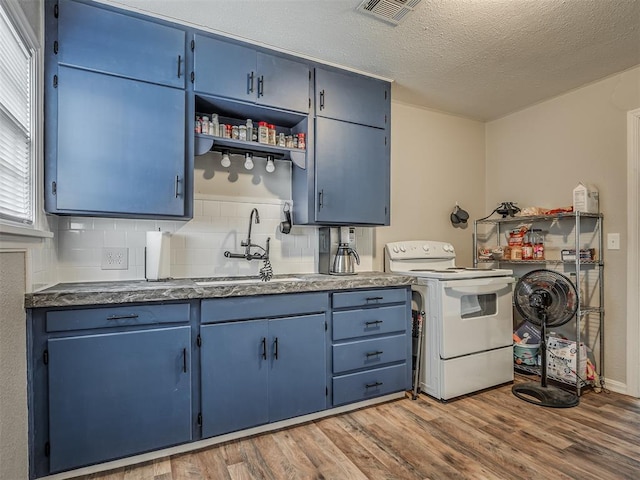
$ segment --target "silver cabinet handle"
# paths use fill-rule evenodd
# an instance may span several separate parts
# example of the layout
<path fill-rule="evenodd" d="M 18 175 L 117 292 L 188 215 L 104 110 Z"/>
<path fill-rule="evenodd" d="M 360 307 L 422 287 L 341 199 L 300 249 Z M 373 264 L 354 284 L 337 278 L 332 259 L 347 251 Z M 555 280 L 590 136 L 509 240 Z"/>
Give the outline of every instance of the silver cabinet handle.
<path fill-rule="evenodd" d="M 134 319 L 139 317 L 139 315 L 137 314 L 124 314 L 120 315 L 112 315 L 107 317 L 107 320 L 111 320 L 128 319 Z"/>
<path fill-rule="evenodd" d="M 258 97 L 260 97 L 264 95 L 264 77 L 262 74 L 258 79 Z"/>
<path fill-rule="evenodd" d="M 177 199 L 179 196 L 179 188 L 180 178 L 177 174 L 176 176 L 175 181 L 175 198 Z"/>
<path fill-rule="evenodd" d="M 247 84 L 248 93 L 253 93 L 254 91 L 254 73 L 253 71 L 248 74 L 247 73 L 247 77 L 248 85 Z"/>

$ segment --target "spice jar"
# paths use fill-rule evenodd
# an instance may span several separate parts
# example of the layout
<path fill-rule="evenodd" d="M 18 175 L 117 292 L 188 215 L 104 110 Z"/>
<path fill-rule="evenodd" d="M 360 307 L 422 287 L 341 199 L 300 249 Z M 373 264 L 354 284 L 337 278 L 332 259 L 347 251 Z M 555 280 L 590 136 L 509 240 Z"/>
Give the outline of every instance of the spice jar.
<path fill-rule="evenodd" d="M 522 246 L 522 260 L 532 260 L 533 258 L 533 246 L 531 240 L 531 232 L 527 232 L 529 233 L 526 233 L 524 238 L 524 242 Z"/>
<path fill-rule="evenodd" d="M 278 146 L 281 147 L 286 147 L 286 142 L 285 135 L 284 133 L 280 133 L 278 136 Z"/>
<path fill-rule="evenodd" d="M 210 136 L 211 135 L 218 136 L 219 134 L 219 119 L 218 114 L 213 113 L 215 114 L 212 114 L 209 131 Z"/>
<path fill-rule="evenodd" d="M 545 260 L 544 245 L 544 241 L 542 231 L 541 229 L 532 229 L 532 239 L 531 239 L 533 246 L 533 260 Z"/>
<path fill-rule="evenodd" d="M 246 141 L 247 139 L 247 129 L 246 125 L 240 125 L 239 128 L 239 132 L 238 139 Z"/>
<path fill-rule="evenodd" d="M 232 127 L 230 124 L 226 124 L 225 126 L 224 135 L 223 133 L 224 138 L 231 138 L 232 134 Z"/>
<path fill-rule="evenodd" d="M 299 133 L 298 136 L 298 144 L 297 148 L 302 149 L 306 149 L 305 134 L 303 133 Z"/>
<path fill-rule="evenodd" d="M 231 134 L 231 138 L 236 140 L 239 139 L 239 127 L 235 125 L 233 126 L 232 127 Z"/>
<path fill-rule="evenodd" d="M 202 122 L 200 117 L 196 117 L 195 126 L 195 133 L 199 134 L 202 133 Z"/>
<path fill-rule="evenodd" d="M 287 135 L 285 138 L 285 147 L 288 148 L 293 148 L 293 136 L 291 135 Z"/>
<path fill-rule="evenodd" d="M 259 122 L 258 127 L 258 142 L 264 144 L 268 144 L 269 142 L 268 127 L 267 123 L 262 121 L 263 122 Z"/>
<path fill-rule="evenodd" d="M 276 144 L 276 130 L 275 125 L 269 123 L 268 128 L 268 143 L 275 146 Z"/>
<path fill-rule="evenodd" d="M 249 141 L 255 141 L 254 139 L 253 132 L 254 128 L 253 127 L 253 123 L 251 119 L 247 119 L 246 122 L 246 140 Z"/>
<path fill-rule="evenodd" d="M 209 118 L 208 116 L 204 116 L 202 117 L 201 132 L 203 134 L 209 134 Z"/>

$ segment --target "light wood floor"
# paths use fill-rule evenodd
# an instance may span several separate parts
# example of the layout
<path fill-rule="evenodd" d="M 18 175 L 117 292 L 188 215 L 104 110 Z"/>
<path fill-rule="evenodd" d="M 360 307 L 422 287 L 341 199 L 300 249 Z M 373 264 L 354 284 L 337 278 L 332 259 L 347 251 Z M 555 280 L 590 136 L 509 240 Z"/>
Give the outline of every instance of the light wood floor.
<path fill-rule="evenodd" d="M 640 479 L 640 400 L 618 394 L 589 392 L 582 396 L 578 408 L 554 409 L 535 406 L 513 397 L 510 386 L 504 386 L 444 404 L 421 394 L 416 402 L 408 398 L 332 417 L 271 433 L 232 442 L 191 453 L 80 478 L 95 480 L 170 480 L 319 479 L 334 480 L 383 479 L 431 480 L 440 479 L 595 479 Z"/>

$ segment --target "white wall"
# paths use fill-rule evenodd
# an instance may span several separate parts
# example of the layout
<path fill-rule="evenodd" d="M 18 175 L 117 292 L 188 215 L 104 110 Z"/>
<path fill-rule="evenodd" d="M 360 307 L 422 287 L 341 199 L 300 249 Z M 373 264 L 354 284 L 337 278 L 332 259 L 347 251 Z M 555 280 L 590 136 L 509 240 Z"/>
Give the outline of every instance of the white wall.
<path fill-rule="evenodd" d="M 375 228 L 374 269 L 383 270 L 383 250 L 386 243 L 393 241 L 426 239 L 451 242 L 456 249 L 458 265 L 472 265 L 472 220 L 486 215 L 484 186 L 485 182 L 484 152 L 485 148 L 485 128 L 484 123 L 397 102 L 392 102 L 391 119 L 391 226 Z M 449 216 L 457 202 L 471 215 L 466 228 L 453 227 Z"/>
<path fill-rule="evenodd" d="M 600 208 L 604 216 L 604 234 L 617 231 L 624 243 L 627 225 L 626 211 L 627 111 L 640 107 L 640 66 L 486 124 L 486 205 L 490 208 L 503 201 L 516 201 L 520 206 L 563 207 L 572 205 L 572 191 L 579 181 L 596 185 L 600 194 Z M 604 250 L 603 255 L 605 263 L 605 377 L 624 384 L 626 379 L 626 246 L 623 242 L 620 250 Z"/>
<path fill-rule="evenodd" d="M 26 324 L 23 306 L 25 286 L 25 252 L 0 252 L 0 426 L 0 480 L 26 479 L 28 475 L 27 436 L 27 393 L 26 370 Z"/>

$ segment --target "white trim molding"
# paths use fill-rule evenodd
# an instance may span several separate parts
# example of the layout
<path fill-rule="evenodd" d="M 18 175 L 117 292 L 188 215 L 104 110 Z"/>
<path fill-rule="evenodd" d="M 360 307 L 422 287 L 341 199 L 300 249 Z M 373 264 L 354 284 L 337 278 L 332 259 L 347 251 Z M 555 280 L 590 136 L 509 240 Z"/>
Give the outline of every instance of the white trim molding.
<path fill-rule="evenodd" d="M 640 397 L 640 297 L 638 293 L 640 289 L 640 194 L 640 109 L 628 112 L 628 123 L 627 200 L 627 305 L 627 394 L 636 397 Z"/>

